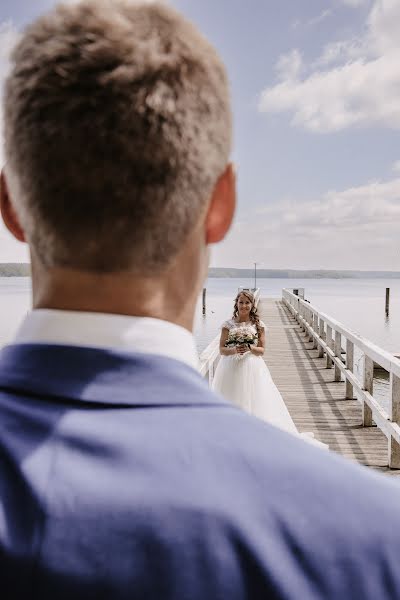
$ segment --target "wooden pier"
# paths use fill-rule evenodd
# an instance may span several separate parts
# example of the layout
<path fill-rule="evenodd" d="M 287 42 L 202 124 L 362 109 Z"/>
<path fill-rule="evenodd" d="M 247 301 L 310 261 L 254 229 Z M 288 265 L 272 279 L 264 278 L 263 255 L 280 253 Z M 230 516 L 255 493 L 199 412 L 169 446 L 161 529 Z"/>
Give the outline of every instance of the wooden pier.
<path fill-rule="evenodd" d="M 400 360 L 309 304 L 290 290 L 282 290 L 282 299 L 260 298 L 260 291 L 256 290 L 256 300 L 260 317 L 267 325 L 265 360 L 274 382 L 278 388 L 299 432 L 313 432 L 316 438 L 329 445 L 330 450 L 338 453 L 349 459 L 394 476 L 400 476 Z M 219 334 L 200 356 L 200 373 L 211 382 L 220 357 L 219 348 Z M 390 381 L 388 407 L 384 408 L 374 394 L 374 370 L 377 366 L 386 372 Z M 361 358 L 362 369 L 355 368 L 355 355 Z"/>
<path fill-rule="evenodd" d="M 348 458 L 395 476 L 400 476 L 400 470 L 388 468 L 388 441 L 386 435 L 376 426 L 363 427 L 363 410 L 359 400 L 346 398 L 346 381 L 335 381 L 335 370 L 327 367 L 327 359 L 322 354 L 307 332 L 301 329 L 298 322 L 283 301 L 279 299 L 261 299 L 258 308 L 262 320 L 266 322 L 268 330 L 266 344 L 265 360 L 273 378 L 299 431 L 312 431 L 317 439 L 329 445 L 330 449 L 339 453 Z"/>

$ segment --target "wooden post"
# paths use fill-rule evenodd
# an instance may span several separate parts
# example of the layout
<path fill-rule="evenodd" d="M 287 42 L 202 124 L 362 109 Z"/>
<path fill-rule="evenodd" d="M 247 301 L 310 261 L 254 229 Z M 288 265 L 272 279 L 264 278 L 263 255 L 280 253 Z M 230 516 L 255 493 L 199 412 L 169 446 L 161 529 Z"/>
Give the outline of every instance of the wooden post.
<path fill-rule="evenodd" d="M 311 342 L 312 342 L 314 338 L 313 335 L 312 331 L 313 327 L 313 313 L 309 308 L 308 310 L 308 320 L 309 328 L 308 341 Z"/>
<path fill-rule="evenodd" d="M 372 359 L 368 356 L 364 354 L 363 388 L 363 389 L 373 395 L 373 368 L 374 364 Z M 372 426 L 372 411 L 370 407 L 369 407 L 364 400 L 362 403 L 362 408 L 363 426 L 367 427 Z"/>
<path fill-rule="evenodd" d="M 318 329 L 318 316 L 315 312 L 313 315 L 313 349 L 317 349 L 318 345 L 317 343 Z"/>
<path fill-rule="evenodd" d="M 354 344 L 348 340 L 346 340 L 346 366 L 349 371 L 354 372 Z M 353 387 L 349 380 L 346 377 L 346 390 L 345 395 L 346 399 L 353 399 Z"/>
<path fill-rule="evenodd" d="M 387 317 L 389 316 L 389 312 L 390 296 L 390 288 L 386 288 L 386 292 L 385 307 L 385 313 Z"/>
<path fill-rule="evenodd" d="M 392 422 L 400 424 L 400 378 L 390 372 L 390 393 L 389 416 Z M 390 468 L 399 469 L 400 467 L 400 446 L 396 440 L 390 435 L 388 442 L 388 463 Z"/>
<path fill-rule="evenodd" d="M 394 438 L 390 435 L 388 442 L 388 460 L 389 468 L 396 469 L 400 469 L 400 446 Z"/>
<path fill-rule="evenodd" d="M 390 421 L 400 424 L 400 378 L 394 374 L 390 372 L 390 394 L 389 413 Z"/>
<path fill-rule="evenodd" d="M 202 312 L 204 316 L 206 313 L 206 288 L 203 288 L 202 297 Z"/>
<path fill-rule="evenodd" d="M 325 324 L 324 320 L 320 318 L 319 325 L 319 332 L 321 339 L 325 341 L 326 337 L 325 330 Z"/>
<path fill-rule="evenodd" d="M 341 359 L 341 333 L 337 331 L 335 331 L 335 340 L 334 349 L 335 357 L 339 358 L 340 361 Z M 341 381 L 341 371 L 339 367 L 335 361 L 335 366 L 334 381 L 338 382 Z"/>
<path fill-rule="evenodd" d="M 328 348 L 332 348 L 332 328 L 331 326 L 327 324 L 326 339 L 326 341 Z M 328 351 L 326 354 L 326 368 L 331 368 L 332 366 L 332 360 L 330 357 Z"/>
<path fill-rule="evenodd" d="M 390 373 L 390 395 L 389 414 L 390 420 L 396 423 L 400 423 L 400 379 L 394 373 Z M 388 445 L 388 463 L 390 469 L 400 469 L 400 444 L 391 436 L 389 436 Z"/>
<path fill-rule="evenodd" d="M 319 322 L 319 335 L 322 340 L 324 339 L 324 322 L 320 317 Z M 323 346 L 321 345 L 319 345 L 318 359 L 319 358 L 323 358 L 324 354 Z"/>

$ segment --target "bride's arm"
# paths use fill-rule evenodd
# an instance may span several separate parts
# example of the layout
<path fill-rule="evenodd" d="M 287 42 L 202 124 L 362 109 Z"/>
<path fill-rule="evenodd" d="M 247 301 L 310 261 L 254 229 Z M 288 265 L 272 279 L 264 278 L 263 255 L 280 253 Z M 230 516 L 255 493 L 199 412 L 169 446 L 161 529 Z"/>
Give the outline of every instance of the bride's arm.
<path fill-rule="evenodd" d="M 250 351 L 254 354 L 260 356 L 264 354 L 265 346 L 265 329 L 263 328 L 262 327 L 259 337 L 257 346 L 253 345 L 249 346 Z"/>
<path fill-rule="evenodd" d="M 222 328 L 221 332 L 220 343 L 219 350 L 220 348 L 220 354 L 224 356 L 233 355 L 237 353 L 236 351 L 236 347 L 230 348 L 232 347 L 225 347 L 225 344 L 228 338 L 229 334 L 229 332 L 227 328 Z"/>

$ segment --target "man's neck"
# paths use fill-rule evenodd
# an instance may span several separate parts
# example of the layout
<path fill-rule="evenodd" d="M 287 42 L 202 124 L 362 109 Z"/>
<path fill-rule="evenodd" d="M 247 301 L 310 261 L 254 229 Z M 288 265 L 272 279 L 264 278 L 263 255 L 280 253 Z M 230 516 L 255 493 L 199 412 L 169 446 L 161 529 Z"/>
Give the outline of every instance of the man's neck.
<path fill-rule="evenodd" d="M 41 308 L 76 311 L 108 313 L 135 316 L 151 317 L 169 321 L 192 331 L 197 297 L 197 293 L 185 284 L 184 278 L 178 282 L 170 273 L 168 278 L 146 278 L 132 275 L 131 273 L 105 274 L 88 273 L 70 269 L 53 269 L 39 275 L 33 266 L 32 271 L 33 304 L 34 308 Z"/>

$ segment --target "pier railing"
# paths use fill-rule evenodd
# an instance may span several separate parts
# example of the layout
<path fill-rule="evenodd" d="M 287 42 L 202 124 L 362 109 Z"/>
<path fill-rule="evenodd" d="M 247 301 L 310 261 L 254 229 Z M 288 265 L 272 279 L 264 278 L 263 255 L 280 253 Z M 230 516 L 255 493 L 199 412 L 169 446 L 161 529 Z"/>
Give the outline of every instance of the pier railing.
<path fill-rule="evenodd" d="M 200 357 L 200 364 L 199 369 L 202 376 L 208 379 L 209 385 L 211 386 L 214 375 L 214 373 L 220 358 L 219 348 L 220 332 L 201 354 Z M 254 292 L 256 306 L 258 304 L 260 297 L 260 289 L 258 287 Z"/>
<path fill-rule="evenodd" d="M 341 381 L 343 376 L 346 387 L 346 398 L 350 399 L 357 398 L 362 406 L 362 423 L 364 427 L 370 427 L 375 423 L 388 438 L 388 462 L 390 468 L 400 468 L 400 360 L 317 309 L 308 302 L 300 298 L 289 290 L 285 289 L 282 293 L 283 302 L 308 336 L 308 340 L 313 343 L 313 348 L 318 350 L 318 357 L 326 359 L 326 368 L 334 368 L 334 381 Z M 389 407 L 388 412 L 382 407 L 374 396 L 373 383 L 374 364 L 378 365 L 389 373 L 390 381 Z M 355 348 L 363 357 L 363 366 L 360 374 L 355 373 L 354 364 Z"/>

